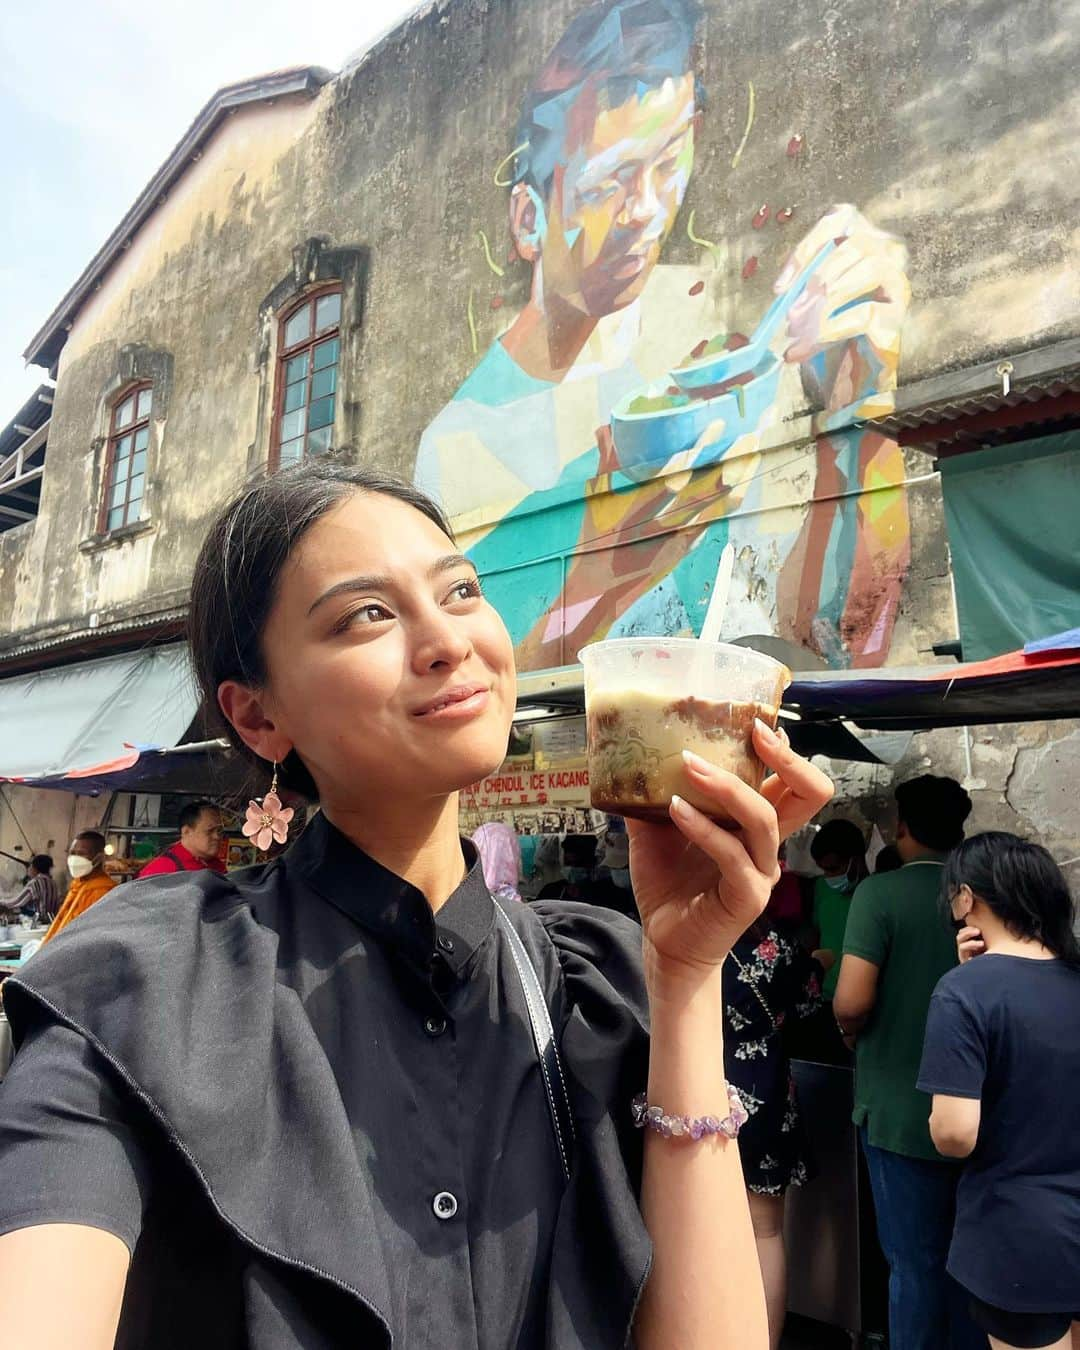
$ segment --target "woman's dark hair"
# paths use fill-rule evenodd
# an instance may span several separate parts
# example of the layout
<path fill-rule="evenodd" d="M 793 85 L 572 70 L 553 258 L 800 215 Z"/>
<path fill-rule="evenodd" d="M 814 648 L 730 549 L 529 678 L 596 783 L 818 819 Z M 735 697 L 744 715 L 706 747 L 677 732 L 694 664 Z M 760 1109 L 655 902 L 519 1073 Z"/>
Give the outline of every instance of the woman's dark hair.
<path fill-rule="evenodd" d="M 33 855 L 30 861 L 31 864 L 39 874 L 49 875 L 53 869 L 54 861 L 50 855 L 44 854 Z"/>
<path fill-rule="evenodd" d="M 219 513 L 206 537 L 194 568 L 188 624 L 188 638 L 194 671 L 206 708 L 241 754 L 254 758 L 220 712 L 216 693 L 222 681 L 233 680 L 257 687 L 265 682 L 267 673 L 261 639 L 275 598 L 282 568 L 300 539 L 320 519 L 355 493 L 371 493 L 391 497 L 415 508 L 453 540 L 449 523 L 438 506 L 417 488 L 378 470 L 316 460 L 285 469 L 249 485 Z M 318 795 L 315 782 L 295 751 L 281 765 L 281 784 L 314 801 Z"/>
<path fill-rule="evenodd" d="M 978 899 L 987 905 L 1015 937 L 1038 940 L 1063 960 L 1080 965 L 1080 948 L 1073 930 L 1075 912 L 1072 897 L 1060 868 L 1046 849 L 1007 832 L 984 832 L 961 843 L 945 860 L 942 883 L 943 902 L 949 907 L 961 885 L 967 885 Z"/>

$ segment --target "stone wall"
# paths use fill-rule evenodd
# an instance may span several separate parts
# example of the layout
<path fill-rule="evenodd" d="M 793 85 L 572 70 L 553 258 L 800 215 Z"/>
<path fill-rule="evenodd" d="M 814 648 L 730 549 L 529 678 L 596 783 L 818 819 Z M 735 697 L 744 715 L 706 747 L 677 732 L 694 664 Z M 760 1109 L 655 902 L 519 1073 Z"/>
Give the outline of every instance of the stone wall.
<path fill-rule="evenodd" d="M 968 833 L 991 829 L 1010 831 L 1044 844 L 1060 862 L 1069 864 L 1065 870 L 1075 894 L 1080 895 L 1080 813 L 1076 805 L 1075 766 L 1080 740 L 1080 724 L 1072 721 L 1049 723 L 1024 723 L 999 727 L 954 728 L 916 734 L 905 757 L 893 767 L 834 762 L 823 763 L 837 785 L 835 801 L 821 819 L 837 816 L 853 819 L 868 831 L 876 823 L 887 842 L 895 825 L 894 786 L 899 782 L 922 773 L 949 775 L 961 782 L 972 797 L 973 811 L 968 827 Z"/>

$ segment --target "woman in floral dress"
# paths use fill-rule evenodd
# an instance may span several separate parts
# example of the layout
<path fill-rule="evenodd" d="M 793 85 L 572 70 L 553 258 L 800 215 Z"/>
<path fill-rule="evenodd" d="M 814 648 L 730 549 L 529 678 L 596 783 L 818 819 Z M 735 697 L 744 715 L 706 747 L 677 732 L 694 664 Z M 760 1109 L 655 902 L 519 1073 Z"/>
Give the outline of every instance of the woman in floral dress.
<path fill-rule="evenodd" d="M 787 1186 L 803 1184 L 811 1176 L 807 1145 L 783 1034 L 785 1023 L 812 1016 L 822 1005 L 822 967 L 800 945 L 761 923 L 751 928 L 737 941 L 724 968 L 725 1037 L 724 1054 L 726 1077 L 739 1093 L 749 1116 L 738 1141 L 768 1305 L 770 1340 L 773 1350 L 779 1345 L 786 1307 L 786 1257 L 783 1239 L 784 1199 Z"/>

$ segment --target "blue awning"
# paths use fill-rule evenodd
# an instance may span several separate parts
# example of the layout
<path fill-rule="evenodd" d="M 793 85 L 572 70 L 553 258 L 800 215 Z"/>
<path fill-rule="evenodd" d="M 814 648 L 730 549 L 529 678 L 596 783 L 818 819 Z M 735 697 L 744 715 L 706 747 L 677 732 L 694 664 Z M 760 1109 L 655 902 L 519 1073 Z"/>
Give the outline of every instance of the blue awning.
<path fill-rule="evenodd" d="M 193 722 L 199 703 L 184 644 L 170 644 L 0 680 L 0 779 L 39 786 L 64 786 L 80 792 L 80 780 L 104 777 L 133 768 L 146 753 L 175 747 Z"/>
<path fill-rule="evenodd" d="M 1068 632 L 1032 645 L 1038 650 L 1019 650 L 983 661 L 925 668 L 801 673 L 785 693 L 784 706 L 809 723 L 841 719 L 865 730 L 896 731 L 971 725 L 989 725 L 1080 717 L 1080 652 Z"/>

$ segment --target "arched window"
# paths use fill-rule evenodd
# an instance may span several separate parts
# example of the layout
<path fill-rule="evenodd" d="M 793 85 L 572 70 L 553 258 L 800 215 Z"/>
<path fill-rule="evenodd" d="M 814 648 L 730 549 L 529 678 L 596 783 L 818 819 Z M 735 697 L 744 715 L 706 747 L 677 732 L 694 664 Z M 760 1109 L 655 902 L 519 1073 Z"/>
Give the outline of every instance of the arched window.
<path fill-rule="evenodd" d="M 340 349 L 341 289 L 337 286 L 308 295 L 285 313 L 280 322 L 276 409 L 272 460 L 275 467 L 296 463 L 306 456 L 324 453 L 332 447 Z"/>
<path fill-rule="evenodd" d="M 99 531 L 110 531 L 138 521 L 143 517 L 152 387 L 151 383 L 143 383 L 127 389 L 115 403 L 111 411 Z"/>

